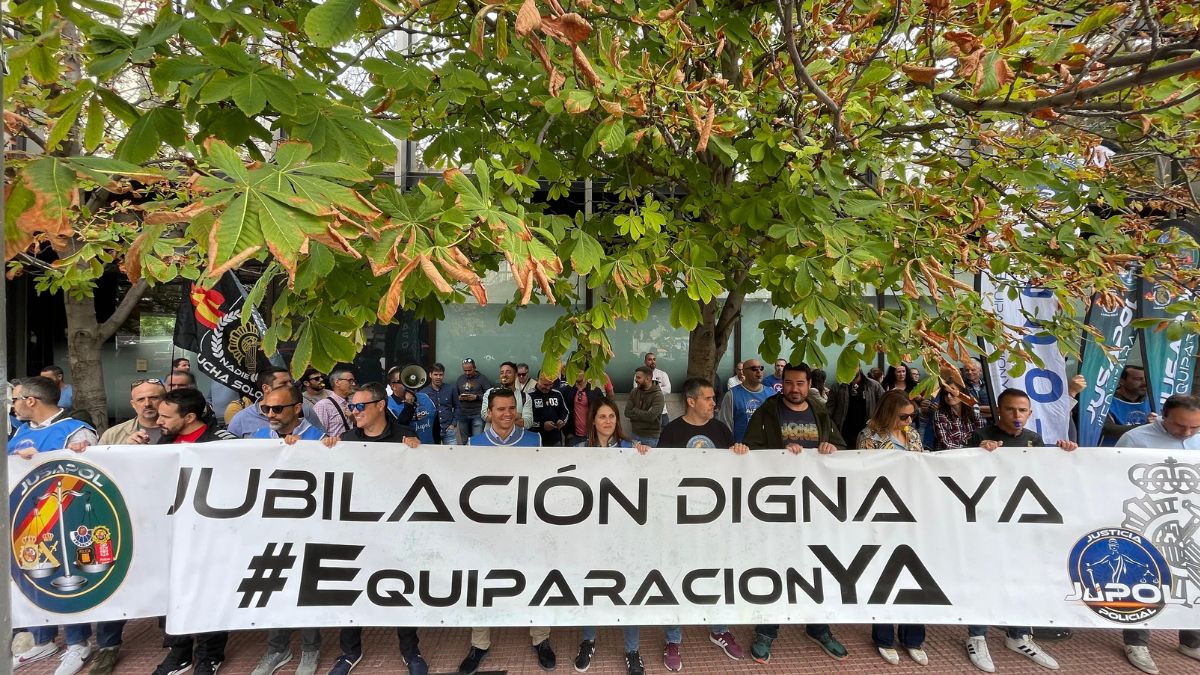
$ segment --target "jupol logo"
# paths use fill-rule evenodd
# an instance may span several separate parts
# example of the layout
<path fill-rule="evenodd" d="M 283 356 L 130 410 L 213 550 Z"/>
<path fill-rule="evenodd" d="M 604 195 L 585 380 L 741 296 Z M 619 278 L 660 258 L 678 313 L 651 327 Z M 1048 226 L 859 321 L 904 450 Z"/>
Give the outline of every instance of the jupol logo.
<path fill-rule="evenodd" d="M 1119 624 L 1130 624 L 1143 622 L 1157 615 L 1169 604 L 1186 604 L 1186 598 L 1172 596 L 1171 572 L 1164 558 L 1151 542 L 1136 532 L 1122 528 L 1106 528 L 1088 533 L 1076 543 L 1069 556 L 1068 569 L 1074 592 L 1065 600 L 1084 603 L 1100 616 Z"/>
<path fill-rule="evenodd" d="M 10 494 L 12 550 L 11 575 L 25 597 L 36 606 L 55 613 L 69 614 L 91 609 L 110 597 L 125 579 L 132 557 L 132 526 L 123 497 L 111 479 L 96 467 L 80 461 L 53 461 L 32 470 Z"/>

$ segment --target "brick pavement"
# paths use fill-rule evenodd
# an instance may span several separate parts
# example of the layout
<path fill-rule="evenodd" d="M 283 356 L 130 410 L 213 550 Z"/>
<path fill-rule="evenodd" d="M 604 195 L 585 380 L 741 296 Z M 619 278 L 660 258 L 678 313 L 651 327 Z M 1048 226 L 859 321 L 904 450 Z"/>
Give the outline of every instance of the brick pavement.
<path fill-rule="evenodd" d="M 975 672 L 962 649 L 966 629 L 960 626 L 930 626 L 926 647 L 931 664 L 922 668 L 903 655 L 899 666 L 890 666 L 880 659 L 870 643 L 869 626 L 835 625 L 834 632 L 851 653 L 843 663 L 832 660 L 796 626 L 783 628 L 769 665 L 730 661 L 709 643 L 702 627 L 686 629 L 683 646 L 684 672 L 699 675 L 754 675 L 849 674 L 925 675 Z M 1042 643 L 1066 673 L 1139 673 L 1125 660 L 1118 630 L 1082 630 L 1066 641 Z M 540 672 L 524 629 L 498 629 L 493 632 L 493 647 L 479 675 L 487 671 L 499 675 L 533 675 Z M 138 620 L 128 624 L 117 675 L 149 675 L 167 651 L 161 649 L 161 634 L 153 620 Z M 421 631 L 422 649 L 433 673 L 453 674 L 468 645 L 468 629 L 430 629 Z M 402 675 L 407 672 L 397 656 L 394 632 L 386 628 L 368 629 L 364 636 L 365 657 L 354 675 Z M 265 632 L 247 631 L 232 635 L 222 675 L 249 675 L 265 646 Z M 1200 675 L 1200 662 L 1184 657 L 1175 650 L 1175 632 L 1162 630 L 1153 633 L 1152 652 L 1162 674 Z M 595 659 L 589 673 L 600 675 L 624 675 L 621 631 L 608 629 L 600 631 Z M 1004 648 L 1002 632 L 994 629 L 989 636 L 989 645 L 999 673 L 1010 674 L 1048 672 Z M 551 638 L 559 657 L 558 673 L 570 673 L 580 634 L 577 628 L 557 629 Z M 661 662 L 661 632 L 657 629 L 643 630 L 642 651 L 648 674 L 666 673 Z M 320 675 L 328 669 L 337 653 L 337 630 L 327 629 L 324 635 Z M 51 675 L 58 662 L 54 657 L 18 671 L 23 675 Z M 743 647 L 748 650 L 751 627 L 733 629 Z M 282 675 L 293 674 L 299 654 L 290 664 L 278 672 Z M 293 639 L 293 650 L 299 651 L 299 635 Z"/>

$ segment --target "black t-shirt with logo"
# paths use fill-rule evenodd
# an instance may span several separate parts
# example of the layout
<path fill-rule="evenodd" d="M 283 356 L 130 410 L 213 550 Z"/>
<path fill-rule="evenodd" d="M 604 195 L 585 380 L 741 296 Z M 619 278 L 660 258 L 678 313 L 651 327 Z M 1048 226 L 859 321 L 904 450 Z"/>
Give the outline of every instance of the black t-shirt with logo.
<path fill-rule="evenodd" d="M 804 448 L 816 448 L 819 444 L 819 435 L 815 415 L 810 405 L 803 411 L 794 411 L 785 404 L 778 406 L 782 438 L 784 445 L 797 444 Z"/>
<path fill-rule="evenodd" d="M 1014 436 L 1006 432 L 998 424 L 991 424 L 975 432 L 971 440 L 971 446 L 977 446 L 984 440 L 997 441 L 1002 447 L 1042 447 L 1047 445 L 1039 434 L 1027 428 L 1022 429 L 1018 435 Z"/>
<path fill-rule="evenodd" d="M 728 426 L 718 420 L 713 419 L 701 426 L 692 425 L 682 417 L 672 421 L 663 429 L 658 442 L 658 447 L 665 448 L 712 448 L 729 449 L 734 443 L 733 435 Z"/>

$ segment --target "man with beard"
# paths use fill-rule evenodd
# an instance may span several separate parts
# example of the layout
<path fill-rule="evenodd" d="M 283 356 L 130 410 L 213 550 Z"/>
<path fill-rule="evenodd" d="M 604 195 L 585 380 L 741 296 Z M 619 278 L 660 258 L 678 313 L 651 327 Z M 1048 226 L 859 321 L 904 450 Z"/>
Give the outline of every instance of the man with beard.
<path fill-rule="evenodd" d="M 522 390 L 517 383 L 517 365 L 507 360 L 499 366 L 499 384 L 495 387 L 489 388 L 483 395 L 483 410 L 488 410 L 488 402 L 492 392 L 499 388 L 511 389 L 516 397 L 519 414 L 516 424 L 525 428 L 532 428 L 534 423 L 533 404 L 531 396 Z"/>
<path fill-rule="evenodd" d="M 298 391 L 292 386 L 271 389 L 256 406 L 267 420 L 268 426 L 258 430 L 250 437 L 260 439 L 283 439 L 289 445 L 299 440 L 320 440 L 325 434 L 301 415 L 302 399 Z"/>
<path fill-rule="evenodd" d="M 204 397 L 196 388 L 168 391 L 159 407 L 158 424 L 163 432 L 157 444 L 203 443 L 237 439 L 234 435 L 206 422 L 207 404 Z M 173 675 L 191 668 L 196 675 L 214 675 L 223 663 L 229 632 L 222 631 L 195 635 L 165 635 L 163 647 L 171 649 L 167 656 L 154 671 L 152 675 Z"/>
<path fill-rule="evenodd" d="M 100 436 L 99 445 L 136 444 L 156 443 L 161 436 L 162 432 L 158 425 L 158 407 L 166 393 L 165 387 L 159 379 L 146 379 L 131 382 L 131 397 L 130 404 L 135 414 L 134 418 L 126 422 L 111 427 Z"/>

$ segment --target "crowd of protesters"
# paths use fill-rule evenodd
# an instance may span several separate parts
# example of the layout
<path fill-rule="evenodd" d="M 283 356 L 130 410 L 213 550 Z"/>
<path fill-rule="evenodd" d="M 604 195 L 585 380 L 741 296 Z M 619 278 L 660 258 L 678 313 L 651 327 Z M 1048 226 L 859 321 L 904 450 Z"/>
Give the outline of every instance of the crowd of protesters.
<path fill-rule="evenodd" d="M 738 363 L 732 376 L 717 386 L 705 379 L 691 377 L 675 388 L 651 352 L 633 374 L 634 387 L 619 407 L 610 378 L 595 384 L 582 375 L 567 383 L 558 372 L 533 375 L 527 363 L 503 362 L 492 381 L 470 357 L 461 360 L 461 374 L 449 374 L 441 362 L 428 368 L 428 381 L 408 381 L 401 367 L 388 369 L 385 382 L 358 382 L 353 367 L 338 367 L 326 374 L 309 368 L 297 383 L 285 368 L 269 367 L 256 373 L 258 393 L 217 405 L 198 390 L 188 359 L 175 359 L 167 376 L 129 381 L 131 417 L 98 435 L 93 419 L 73 408 L 73 391 L 61 368 L 51 365 L 11 387 L 9 454 L 29 458 L 40 452 L 65 449 L 81 452 L 91 445 L 201 443 L 247 438 L 320 441 L 330 448 L 342 441 L 491 446 L 633 447 L 641 454 L 656 448 L 727 448 L 738 455 L 765 449 L 828 454 L 848 449 L 926 452 L 968 447 L 1045 446 L 1042 437 L 1026 427 L 1033 411 L 1029 395 L 1011 388 L 991 397 L 978 361 L 938 370 L 935 386 L 921 387 L 922 370 L 905 363 L 858 372 L 847 382 L 828 382 L 825 372 L 778 358 L 769 375 L 764 361 L 754 358 Z M 1102 444 L 1132 447 L 1200 449 L 1200 398 L 1188 395 L 1170 396 L 1157 414 L 1152 410 L 1143 369 L 1128 365 L 1121 374 Z M 65 626 L 65 651 L 56 644 L 57 627 L 37 627 L 14 634 L 14 669 L 62 652 L 56 675 L 74 675 L 89 662 L 92 675 L 108 675 L 117 663 L 124 622 L 108 622 L 92 625 Z M 215 674 L 224 661 L 228 632 L 164 637 L 168 653 L 153 675 Z M 878 624 L 870 632 L 880 659 L 898 665 L 902 653 L 921 665 L 929 664 L 924 626 Z M 750 633 L 749 650 L 743 650 L 730 626 L 708 626 L 710 640 L 725 657 L 769 663 L 779 625 L 757 625 Z M 1005 647 L 1050 670 L 1059 664 L 1035 640 L 1033 626 L 1003 627 Z M 292 630 L 271 630 L 254 675 L 269 675 L 292 661 Z M 348 675 L 363 659 L 361 627 L 340 629 L 339 652 L 327 671 L 331 675 Z M 401 660 L 410 674 L 425 675 L 430 669 L 421 654 L 417 627 L 397 628 Z M 1148 631 L 1128 630 L 1123 634 L 1128 662 L 1146 673 L 1158 672 L 1148 648 Z M 971 664 L 983 672 L 994 672 L 984 626 L 967 626 L 965 648 Z M 490 630 L 475 627 L 458 675 L 474 675 L 491 651 Z M 321 664 L 319 629 L 303 628 L 298 675 L 314 675 Z M 529 633 L 534 656 L 545 671 L 557 668 L 550 627 L 532 627 Z M 669 672 L 682 671 L 681 626 L 663 627 L 662 665 Z M 828 624 L 807 624 L 804 632 L 835 660 L 850 656 Z M 639 627 L 625 626 L 623 650 L 627 673 L 644 674 Z M 585 628 L 572 666 L 586 672 L 596 655 L 597 628 Z M 1179 650 L 1200 661 L 1200 631 L 1181 631 Z M 683 413 L 671 420 L 665 402 L 672 391 L 683 396 Z M 1072 398 L 1087 384 L 1077 377 L 1070 384 Z M 1064 452 L 1077 449 L 1074 439 L 1056 443 Z M 1069 631 L 1050 631 L 1037 637 L 1069 637 Z"/>

